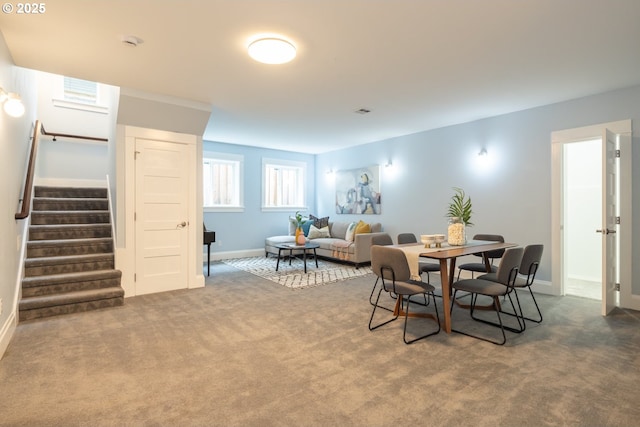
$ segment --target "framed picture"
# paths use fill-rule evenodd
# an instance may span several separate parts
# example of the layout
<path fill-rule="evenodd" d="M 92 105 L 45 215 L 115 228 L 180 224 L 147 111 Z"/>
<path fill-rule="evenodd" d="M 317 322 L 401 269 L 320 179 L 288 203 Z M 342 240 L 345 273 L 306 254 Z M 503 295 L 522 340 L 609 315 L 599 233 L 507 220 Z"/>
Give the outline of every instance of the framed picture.
<path fill-rule="evenodd" d="M 337 171 L 335 177 L 336 200 L 335 205 L 337 214 L 381 214 L 380 165 L 374 165 L 355 169 Z"/>

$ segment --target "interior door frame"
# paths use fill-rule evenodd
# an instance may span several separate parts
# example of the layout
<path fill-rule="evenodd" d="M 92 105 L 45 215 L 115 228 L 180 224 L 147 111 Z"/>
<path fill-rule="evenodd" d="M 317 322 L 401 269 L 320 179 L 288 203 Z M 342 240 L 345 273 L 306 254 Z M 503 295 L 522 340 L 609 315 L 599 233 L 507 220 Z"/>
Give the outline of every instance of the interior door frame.
<path fill-rule="evenodd" d="M 640 295 L 636 296 L 632 295 L 632 208 L 632 193 L 631 144 L 632 124 L 631 119 L 557 131 L 551 133 L 552 153 L 552 186 L 551 190 L 552 222 L 551 236 L 552 246 L 552 294 L 561 296 L 563 292 L 564 258 L 563 260 L 564 247 L 562 239 L 563 235 L 563 184 L 563 167 L 564 161 L 563 144 L 601 138 L 604 130 L 607 129 L 619 135 L 619 148 L 623 154 L 620 159 L 619 211 L 622 220 L 619 230 L 620 249 L 619 253 L 620 259 L 619 271 L 620 287 L 620 306 L 625 308 L 640 309 Z"/>
<path fill-rule="evenodd" d="M 135 261 L 135 186 L 131 184 L 135 182 L 135 138 L 140 138 L 185 144 L 187 146 L 188 220 L 192 226 L 188 227 L 188 284 L 187 289 L 203 287 L 205 283 L 203 266 L 202 241 L 202 228 L 197 226 L 203 222 L 202 201 L 202 140 L 199 136 L 125 125 L 117 125 L 117 144 L 116 161 L 117 167 L 116 222 L 117 226 L 116 233 L 117 238 L 116 249 L 116 268 L 122 271 L 122 286 L 125 291 L 125 297 L 136 296 L 135 281 L 136 270 Z"/>

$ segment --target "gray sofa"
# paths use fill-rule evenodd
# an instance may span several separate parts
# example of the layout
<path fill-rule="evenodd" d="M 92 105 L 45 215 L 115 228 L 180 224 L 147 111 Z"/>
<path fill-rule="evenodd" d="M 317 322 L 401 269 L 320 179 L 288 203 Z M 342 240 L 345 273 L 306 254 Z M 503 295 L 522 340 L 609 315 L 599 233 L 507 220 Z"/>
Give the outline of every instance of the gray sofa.
<path fill-rule="evenodd" d="M 373 236 L 383 234 L 381 223 L 370 223 L 371 233 L 363 233 L 355 234 L 353 242 L 345 240 L 347 229 L 351 222 L 336 222 L 329 222 L 329 230 L 331 237 L 325 238 L 306 239 L 309 242 L 313 242 L 321 245 L 316 251 L 318 256 L 328 259 L 352 263 L 357 267 L 361 265 L 368 264 L 371 260 L 370 256 L 371 240 Z M 265 256 L 273 255 L 278 256 L 278 249 L 276 245 L 292 243 L 296 240 L 292 230 L 290 230 L 290 234 L 286 235 L 267 237 L 265 240 Z"/>

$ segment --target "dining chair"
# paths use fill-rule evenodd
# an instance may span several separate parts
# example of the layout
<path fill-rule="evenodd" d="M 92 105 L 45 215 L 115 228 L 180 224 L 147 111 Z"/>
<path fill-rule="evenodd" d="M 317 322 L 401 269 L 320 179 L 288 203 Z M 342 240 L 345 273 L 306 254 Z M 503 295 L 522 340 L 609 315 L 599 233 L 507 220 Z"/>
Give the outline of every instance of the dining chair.
<path fill-rule="evenodd" d="M 465 279 L 454 282 L 452 286 L 454 292 L 450 309 L 453 314 L 453 308 L 456 303 L 456 295 L 458 291 L 463 291 L 471 294 L 471 302 L 469 306 L 469 312 L 472 319 L 501 329 L 502 341 L 493 340 L 485 336 L 474 335 L 468 332 L 451 329 L 455 332 L 499 345 L 503 345 L 506 341 L 505 330 L 517 333 L 524 332 L 524 322 L 521 318 L 521 309 L 519 302 L 517 309 L 511 296 L 513 292 L 519 268 L 522 261 L 524 251 L 522 247 L 506 249 L 496 272 L 496 280 L 474 279 Z M 497 315 L 498 323 L 475 316 L 477 301 L 479 295 L 490 297 L 492 301 L 491 307 Z M 513 313 L 520 314 L 515 316 L 518 326 L 514 327 L 504 325 L 500 313 L 502 312 L 500 304 L 499 297 L 507 297 L 513 309 Z"/>
<path fill-rule="evenodd" d="M 374 245 L 385 246 L 392 245 L 393 243 L 391 236 L 385 233 L 383 234 L 379 234 L 372 236 L 371 241 L 371 245 L 374 246 Z M 375 305 L 373 298 L 376 288 L 380 279 L 376 276 L 376 280 L 372 289 L 369 299 L 370 305 Z M 383 306 L 379 307 L 389 311 L 393 310 Z"/>
<path fill-rule="evenodd" d="M 514 286 L 515 294 L 518 299 L 518 303 L 520 303 L 518 296 L 518 290 L 528 289 L 530 295 L 538 313 L 538 318 L 534 319 L 526 316 L 522 313 L 522 318 L 535 323 L 541 323 L 543 319 L 541 311 L 531 287 L 534 281 L 541 259 L 544 247 L 542 244 L 534 244 L 525 246 L 522 259 Z M 496 273 L 488 273 L 478 277 L 478 279 L 497 281 L 497 277 Z M 513 313 L 502 311 L 502 313 L 510 315 L 517 315 L 517 313 Z"/>
<path fill-rule="evenodd" d="M 427 274 L 427 283 L 430 283 L 430 279 L 429 272 L 439 272 L 440 268 L 439 264 L 423 261 L 419 261 L 419 270 L 420 274 L 425 273 Z M 411 233 L 400 233 L 397 237 L 398 244 L 403 244 L 418 243 L 418 241 L 415 234 Z"/>
<path fill-rule="evenodd" d="M 403 340 L 406 345 L 439 333 L 441 328 L 437 307 L 435 300 L 433 306 L 436 314 L 424 312 L 409 312 L 412 304 L 411 297 L 418 295 L 429 296 L 433 297 L 435 288 L 431 285 L 422 281 L 411 280 L 410 269 L 405 255 L 400 249 L 386 246 L 374 245 L 371 249 L 371 263 L 374 274 L 380 279 L 382 284 L 379 291 L 374 305 L 369 323 L 369 330 L 372 331 L 397 319 L 400 315 L 404 315 Z M 398 295 L 392 318 L 373 326 L 373 322 L 382 290 Z M 436 330 L 414 338 L 407 341 L 407 323 L 409 317 L 429 318 L 435 320 L 438 326 Z M 403 306 L 406 297 L 406 310 Z"/>
<path fill-rule="evenodd" d="M 473 279 L 475 273 L 488 273 L 484 262 L 472 262 L 463 264 L 458 267 L 458 274 L 457 279 L 460 280 L 460 273 L 463 271 L 470 271 Z M 491 266 L 491 272 L 496 272 L 498 267 L 494 265 L 494 261 L 502 257 L 504 253 L 505 249 L 498 249 L 500 250 L 488 251 L 484 254 L 475 254 L 473 255 L 484 259 L 484 255 L 489 259 Z M 495 241 L 496 242 L 504 243 L 504 237 L 500 235 L 490 234 L 477 234 L 473 236 L 473 240 Z"/>

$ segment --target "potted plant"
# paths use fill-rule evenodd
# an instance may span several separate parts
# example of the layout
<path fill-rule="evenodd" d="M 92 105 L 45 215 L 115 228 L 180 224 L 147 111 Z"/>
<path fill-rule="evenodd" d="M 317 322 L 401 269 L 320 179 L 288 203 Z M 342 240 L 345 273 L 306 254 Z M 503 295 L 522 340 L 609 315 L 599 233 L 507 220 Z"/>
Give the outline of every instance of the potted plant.
<path fill-rule="evenodd" d="M 298 210 L 295 215 L 296 225 L 295 237 L 295 241 L 296 245 L 303 245 L 307 242 L 306 241 L 303 230 L 303 225 L 306 219 L 302 215 Z"/>
<path fill-rule="evenodd" d="M 454 193 L 449 204 L 446 217 L 449 217 L 448 236 L 448 243 L 451 245 L 464 245 L 466 242 L 466 226 L 472 226 L 471 218 L 472 212 L 472 203 L 470 198 L 465 194 L 464 190 L 458 187 L 453 187 Z"/>

